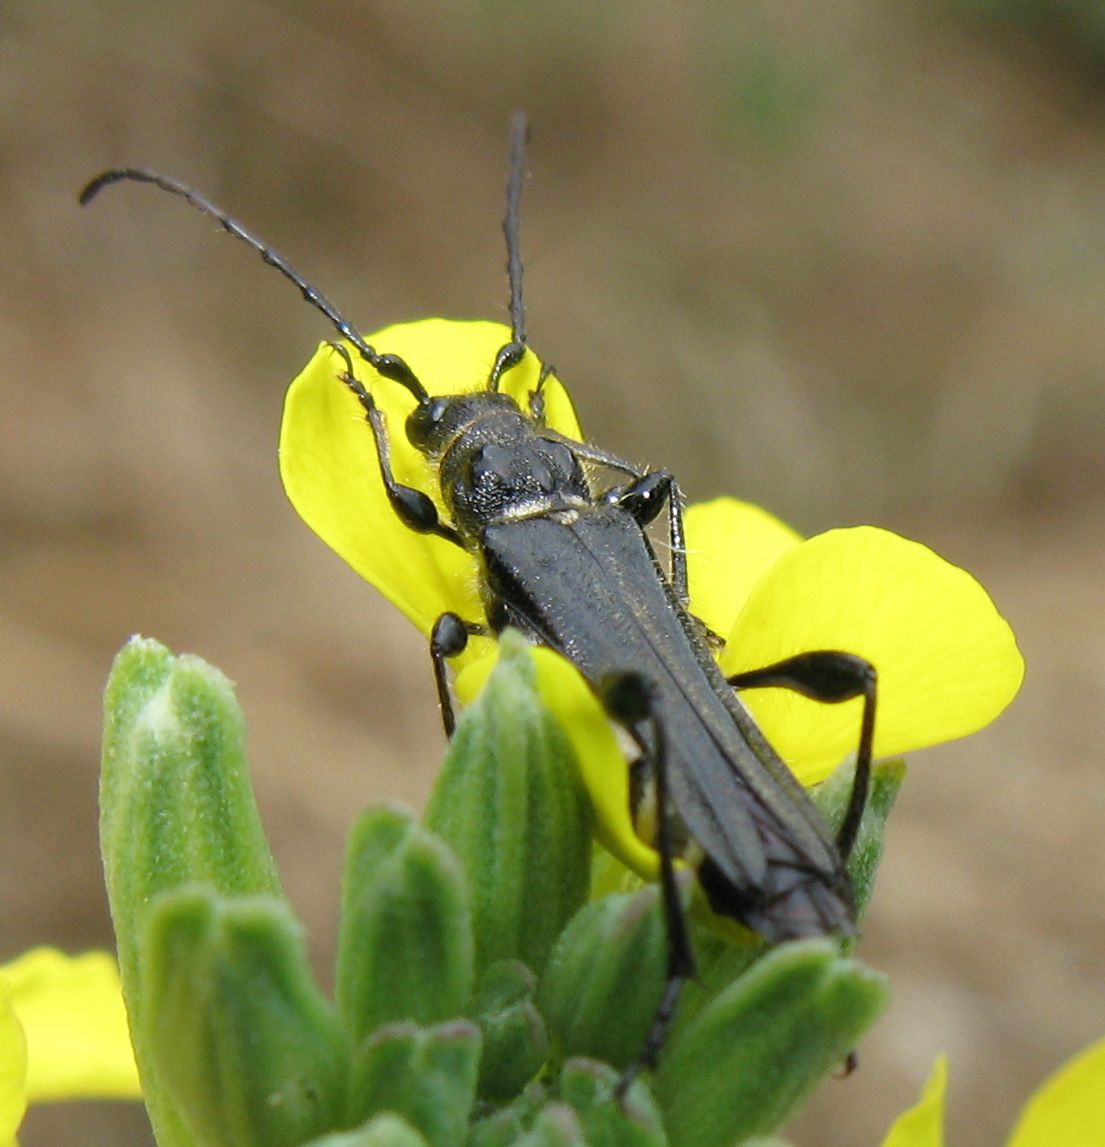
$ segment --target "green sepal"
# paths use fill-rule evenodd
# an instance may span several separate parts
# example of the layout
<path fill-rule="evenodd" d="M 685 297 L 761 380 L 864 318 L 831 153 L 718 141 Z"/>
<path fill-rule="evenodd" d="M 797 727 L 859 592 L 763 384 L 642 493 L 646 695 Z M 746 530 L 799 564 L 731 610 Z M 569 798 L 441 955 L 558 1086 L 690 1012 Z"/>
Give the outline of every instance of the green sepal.
<path fill-rule="evenodd" d="M 813 940 L 788 943 L 770 952 L 747 973 L 714 998 L 690 1022 L 679 1026 L 663 1052 L 654 1082 L 670 1138 L 681 1147 L 728 1147 L 753 1135 L 766 1135 L 776 1129 L 817 1082 L 843 1060 L 860 1035 L 886 1006 L 888 993 L 884 977 L 841 955 L 831 941 Z"/>
<path fill-rule="evenodd" d="M 292 1147 L 341 1125 L 349 1067 L 348 1044 L 332 1009 L 316 989 L 307 964 L 299 925 L 283 901 L 268 897 L 225 898 L 205 887 L 191 886 L 163 894 L 150 913 L 143 942 L 143 972 L 147 1005 L 138 1034 L 173 1102 L 204 1147 Z"/>
<path fill-rule="evenodd" d="M 477 700 L 462 716 L 429 800 L 424 819 L 427 826 L 451 845 L 467 875 L 476 944 L 477 975 L 497 960 L 517 958 L 539 973 L 558 934 L 586 898 L 589 880 L 591 813 L 568 739 L 540 699 L 530 648 L 518 634 L 508 630 L 501 638 L 499 662 Z"/>
<path fill-rule="evenodd" d="M 482 1035 L 482 1052 L 478 1090 L 480 1098 L 503 1100 L 517 1094 L 538 1072 L 548 1056 L 549 1042 L 544 1022 L 534 1002 L 536 978 L 531 970 L 519 961 L 507 960 L 491 965 L 483 975 L 472 1002 L 470 1014 L 479 1025 Z"/>
<path fill-rule="evenodd" d="M 641 1050 L 665 987 L 667 933 L 659 886 L 653 884 L 633 893 L 614 893 L 584 906 L 566 927 L 553 950 L 538 989 L 538 1005 L 561 1054 L 587 1056 L 620 1067 L 626 1066 Z"/>
<path fill-rule="evenodd" d="M 361 1127 L 353 1131 L 333 1133 L 310 1141 L 305 1147 L 428 1147 L 424 1138 L 400 1117 L 390 1113 L 386 1113 L 374 1117 Z"/>
<path fill-rule="evenodd" d="M 147 1108 L 160 1147 L 193 1147 L 194 1140 L 163 1088 L 140 1036 L 147 1011 L 139 948 L 147 911 L 160 893 L 190 882 L 204 881 L 223 894 L 278 895 L 281 889 L 249 782 L 242 717 L 229 682 L 219 671 L 194 656 L 176 657 L 156 640 L 132 638 L 115 659 L 104 698 L 105 725 L 100 790 L 100 839 L 108 898 L 115 929 L 119 966 Z"/>
<path fill-rule="evenodd" d="M 853 888 L 857 919 L 862 919 L 872 896 L 877 871 L 883 852 L 886 823 L 906 773 L 905 763 L 900 760 L 877 761 L 873 766 L 867 801 L 848 864 L 848 870 Z M 820 812 L 834 832 L 842 822 L 850 799 L 854 774 L 854 762 L 846 762 L 821 784 L 811 791 L 811 795 Z"/>
<path fill-rule="evenodd" d="M 649 1089 L 642 1080 L 635 1080 L 622 1100 L 615 1099 L 614 1091 L 620 1077 L 609 1065 L 584 1058 L 575 1058 L 567 1061 L 561 1074 L 558 1087 L 559 1098 L 576 1112 L 584 1133 L 584 1140 L 589 1147 L 667 1147 L 668 1141 L 657 1105 Z"/>
<path fill-rule="evenodd" d="M 405 1020 L 427 1027 L 463 1015 L 473 987 L 473 940 L 463 872 L 448 847 L 419 824 L 412 813 L 393 804 L 366 812 L 355 825 L 347 845 L 336 975 L 336 997 L 339 1013 L 356 1045 L 382 1024 Z"/>
<path fill-rule="evenodd" d="M 409 1023 L 391 1024 L 377 1030 L 355 1054 L 347 1122 L 357 1123 L 376 1113 L 391 1112 L 402 1117 L 423 1136 L 429 1147 L 455 1147 L 465 1141 L 468 1123 L 475 1101 L 480 1055 L 480 1032 L 471 1022 L 458 1019 L 432 1028 L 421 1028 Z"/>

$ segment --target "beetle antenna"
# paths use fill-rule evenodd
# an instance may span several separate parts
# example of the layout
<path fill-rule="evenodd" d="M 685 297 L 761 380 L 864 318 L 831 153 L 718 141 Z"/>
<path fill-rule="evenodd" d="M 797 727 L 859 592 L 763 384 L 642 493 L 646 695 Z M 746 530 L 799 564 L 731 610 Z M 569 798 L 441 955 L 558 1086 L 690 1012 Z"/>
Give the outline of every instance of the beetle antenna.
<path fill-rule="evenodd" d="M 89 182 L 79 194 L 79 204 L 86 205 L 106 187 L 121 181 L 131 181 L 151 184 L 162 190 L 181 197 L 200 212 L 216 221 L 226 232 L 245 243 L 261 256 L 262 261 L 274 268 L 297 287 L 307 303 L 325 315 L 336 330 L 356 348 L 362 358 L 382 376 L 403 386 L 420 402 L 428 400 L 426 390 L 406 362 L 397 355 L 379 353 L 367 343 L 354 325 L 319 291 L 307 282 L 286 259 L 235 219 L 193 188 L 171 177 L 147 169 L 127 167 L 106 171 Z"/>
<path fill-rule="evenodd" d="M 507 263 L 510 292 L 510 316 L 513 342 L 525 345 L 526 341 L 525 312 L 522 291 L 523 264 L 521 259 L 519 235 L 520 229 L 520 204 L 525 175 L 526 149 L 529 137 L 529 125 L 525 112 L 519 111 L 512 117 L 511 132 L 510 169 L 507 187 L 507 203 L 503 226 L 507 247 Z"/>
<path fill-rule="evenodd" d="M 509 276 L 511 341 L 499 350 L 489 376 L 488 387 L 489 391 L 497 391 L 503 374 L 521 361 L 526 351 L 525 313 L 522 292 L 522 264 L 519 239 L 521 193 L 524 181 L 526 147 L 529 136 L 528 120 L 524 112 L 518 110 L 512 118 L 511 127 L 510 167 L 507 185 L 507 204 L 503 224 L 503 231 L 507 246 L 507 267 Z"/>

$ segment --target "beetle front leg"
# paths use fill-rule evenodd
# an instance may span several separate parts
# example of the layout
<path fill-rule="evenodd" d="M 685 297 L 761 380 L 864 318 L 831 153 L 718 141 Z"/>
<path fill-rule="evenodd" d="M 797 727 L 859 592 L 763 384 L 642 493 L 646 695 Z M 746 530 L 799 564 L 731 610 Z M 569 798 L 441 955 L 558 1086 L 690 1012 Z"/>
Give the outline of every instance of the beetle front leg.
<path fill-rule="evenodd" d="M 384 414 L 360 381 L 355 377 L 351 356 L 341 344 L 330 343 L 331 348 L 342 357 L 346 364 L 346 371 L 338 377 L 354 393 L 361 405 L 373 434 L 382 481 L 392 509 L 405 526 L 418 533 L 435 535 L 464 548 L 464 543 L 454 527 L 441 521 L 436 504 L 427 494 L 413 487 L 399 483 L 394 477 L 390 457 L 390 446 Z"/>

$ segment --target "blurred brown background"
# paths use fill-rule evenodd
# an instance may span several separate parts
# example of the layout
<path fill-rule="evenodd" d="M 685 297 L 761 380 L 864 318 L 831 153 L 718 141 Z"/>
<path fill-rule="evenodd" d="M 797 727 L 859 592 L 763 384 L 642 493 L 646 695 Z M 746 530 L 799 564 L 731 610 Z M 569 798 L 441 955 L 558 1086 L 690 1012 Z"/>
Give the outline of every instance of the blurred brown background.
<path fill-rule="evenodd" d="M 328 329 L 284 281 L 180 203 L 144 187 L 116 188 L 83 213 L 74 198 L 85 178 L 114 163 L 146 163 L 193 182 L 272 241 L 367 330 L 405 317 L 501 317 L 506 295 L 500 227 L 509 111 L 524 105 L 535 124 L 523 229 L 531 339 L 573 389 L 587 432 L 612 451 L 675 469 L 693 499 L 728 491 L 764 503 L 806 531 L 870 520 L 921 539 L 978 574 L 1016 626 L 1030 669 L 1015 707 L 985 735 L 918 756 L 891 827 L 889 852 L 861 955 L 892 975 L 896 1002 L 861 1049 L 862 1070 L 827 1087 L 793 1133 L 809 1147 L 878 1144 L 890 1117 L 913 1100 L 937 1050 L 951 1053 L 950 1142 L 1000 1143 L 1028 1089 L 1105 1028 L 1105 606 L 1105 461 L 1105 45 L 1074 3 L 769 3 L 383 2 L 7 3 L 0 10 L 0 371 L 2 402 L 0 605 L 0 959 L 43 940 L 74 949 L 110 942 L 94 837 L 99 694 L 114 651 L 135 630 L 208 657 L 236 680 L 249 723 L 256 783 L 275 849 L 324 976 L 332 948 L 343 835 L 359 807 L 387 796 L 420 801 L 442 750 L 425 649 L 414 631 L 303 527 L 281 495 L 274 456 L 283 388 Z M 44 1110 L 29 1121 L 23 1143 L 149 1141 L 133 1108 Z"/>

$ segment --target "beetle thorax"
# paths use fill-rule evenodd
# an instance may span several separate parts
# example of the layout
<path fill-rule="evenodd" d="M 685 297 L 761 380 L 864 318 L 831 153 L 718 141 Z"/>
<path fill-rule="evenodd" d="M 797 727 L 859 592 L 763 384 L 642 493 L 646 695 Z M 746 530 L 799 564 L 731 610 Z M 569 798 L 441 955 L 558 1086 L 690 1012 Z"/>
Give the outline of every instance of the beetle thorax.
<path fill-rule="evenodd" d="M 546 435 L 505 395 L 484 393 L 447 401 L 456 405 L 437 420 L 439 428 L 449 427 L 449 441 L 437 455 L 441 495 L 454 525 L 465 538 L 476 539 L 488 525 L 578 506 L 590 499 L 591 492 L 580 462 L 568 445 Z"/>

